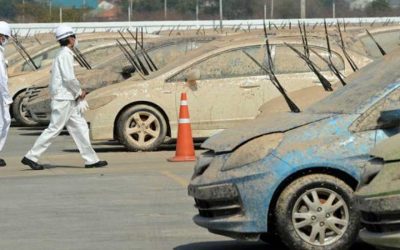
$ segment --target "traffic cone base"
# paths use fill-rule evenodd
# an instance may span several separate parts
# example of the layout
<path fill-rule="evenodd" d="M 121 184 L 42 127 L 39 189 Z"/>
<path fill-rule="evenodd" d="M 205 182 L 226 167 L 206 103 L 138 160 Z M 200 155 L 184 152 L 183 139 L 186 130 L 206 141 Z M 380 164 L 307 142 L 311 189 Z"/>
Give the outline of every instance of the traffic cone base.
<path fill-rule="evenodd" d="M 196 159 L 196 157 L 194 156 L 174 156 L 176 157 L 169 158 L 168 161 L 171 162 L 184 162 L 195 161 Z"/>

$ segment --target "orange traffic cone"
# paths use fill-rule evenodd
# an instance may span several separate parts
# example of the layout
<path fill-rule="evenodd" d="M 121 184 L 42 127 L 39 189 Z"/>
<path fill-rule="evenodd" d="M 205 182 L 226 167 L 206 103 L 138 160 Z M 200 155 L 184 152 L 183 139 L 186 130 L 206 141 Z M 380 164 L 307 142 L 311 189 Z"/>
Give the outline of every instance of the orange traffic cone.
<path fill-rule="evenodd" d="M 188 105 L 187 98 L 187 94 L 182 92 L 181 96 L 181 100 L 179 116 L 178 137 L 176 147 L 176 155 L 167 161 L 175 162 L 194 161 L 196 160 L 193 141 L 192 135 L 192 131 L 190 122 Z"/>

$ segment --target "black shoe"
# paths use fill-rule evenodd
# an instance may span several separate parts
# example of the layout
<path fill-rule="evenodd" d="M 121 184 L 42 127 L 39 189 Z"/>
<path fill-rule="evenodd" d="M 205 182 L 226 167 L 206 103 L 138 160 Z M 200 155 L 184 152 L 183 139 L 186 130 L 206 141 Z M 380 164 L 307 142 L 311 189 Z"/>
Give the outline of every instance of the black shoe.
<path fill-rule="evenodd" d="M 5 160 L 1 159 L 0 160 L 0 167 L 5 167 L 6 165 L 6 164 Z"/>
<path fill-rule="evenodd" d="M 43 170 L 44 168 L 43 166 L 25 157 L 21 160 L 21 162 L 22 164 L 27 165 L 32 169 L 35 170 Z"/>
<path fill-rule="evenodd" d="M 97 168 L 104 167 L 108 165 L 107 161 L 99 161 L 93 164 L 91 164 L 85 165 L 85 168 Z"/>

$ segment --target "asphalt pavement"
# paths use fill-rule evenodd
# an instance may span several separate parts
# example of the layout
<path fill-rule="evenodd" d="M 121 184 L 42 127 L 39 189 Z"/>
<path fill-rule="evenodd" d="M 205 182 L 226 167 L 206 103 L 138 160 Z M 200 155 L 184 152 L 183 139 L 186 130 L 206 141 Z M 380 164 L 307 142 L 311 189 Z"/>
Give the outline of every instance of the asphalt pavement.
<path fill-rule="evenodd" d="M 167 249 L 182 250 L 245 250 L 278 249 L 278 246 L 270 246 L 260 242 L 243 242 L 212 234 L 192 223 L 192 218 L 196 213 L 192 198 L 188 196 L 186 190 L 192 171 L 194 163 L 170 163 L 166 159 L 174 155 L 174 145 L 164 145 L 158 152 L 126 152 L 123 147 L 114 142 L 93 143 L 101 159 L 109 161 L 109 166 L 101 169 L 86 169 L 71 137 L 64 133 L 58 137 L 41 159 L 41 163 L 45 164 L 46 169 L 42 171 L 33 171 L 20 163 L 21 158 L 31 147 L 43 128 L 26 128 L 12 127 L 6 146 L 0 156 L 7 161 L 7 167 L 0 169 L 0 249 L 36 250 L 57 249 L 138 249 L 161 250 Z M 373 249 L 362 244 L 357 244 L 353 249 Z"/>

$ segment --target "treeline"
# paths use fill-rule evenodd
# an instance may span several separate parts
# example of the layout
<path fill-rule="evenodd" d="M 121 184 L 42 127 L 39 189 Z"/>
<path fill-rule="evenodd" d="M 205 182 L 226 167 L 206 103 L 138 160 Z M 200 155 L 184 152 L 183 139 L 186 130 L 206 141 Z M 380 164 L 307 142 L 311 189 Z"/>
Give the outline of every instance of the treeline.
<path fill-rule="evenodd" d="M 264 17 L 264 5 L 267 5 L 267 18 L 273 18 L 277 19 L 284 18 L 300 18 L 300 0 L 274 0 L 274 7 L 271 14 L 271 0 L 223 0 L 223 11 L 224 19 L 260 19 Z M 25 0 L 23 5 L 23 0 L 0 0 L 0 19 L 16 22 L 58 22 L 60 17 L 59 12 L 59 7 L 53 6 L 52 8 L 48 5 L 49 1 Z M 167 20 L 194 20 L 196 17 L 196 3 L 199 2 L 199 19 L 205 20 L 214 19 L 219 19 L 219 0 L 167 0 L 168 9 L 167 14 Z M 398 16 L 400 13 L 400 8 L 392 8 L 389 4 L 387 0 L 375 0 L 368 4 L 365 9 L 361 10 L 358 9 L 354 10 L 350 9 L 350 1 L 344 0 L 335 0 L 336 6 L 336 17 L 364 17 L 387 16 Z M 132 20 L 165 20 L 164 6 L 165 0 L 132 0 L 133 5 L 132 8 Z M 317 18 L 332 17 L 332 0 L 307 0 L 307 18 Z M 63 8 L 63 21 L 70 22 L 93 21 L 102 21 L 99 17 L 91 15 L 90 9 Z M 121 11 L 115 20 L 118 21 L 124 21 L 128 20 L 128 10 L 131 0 L 121 0 L 118 6 Z"/>

